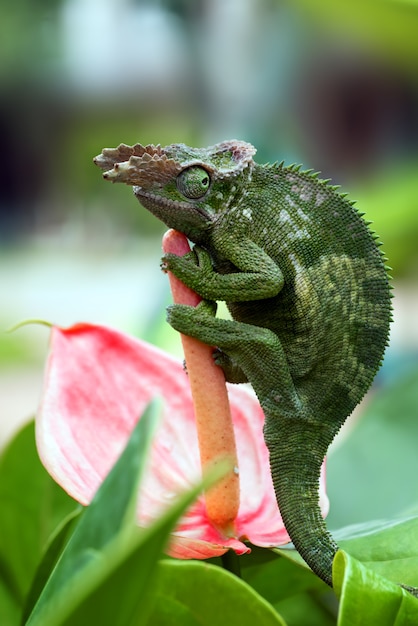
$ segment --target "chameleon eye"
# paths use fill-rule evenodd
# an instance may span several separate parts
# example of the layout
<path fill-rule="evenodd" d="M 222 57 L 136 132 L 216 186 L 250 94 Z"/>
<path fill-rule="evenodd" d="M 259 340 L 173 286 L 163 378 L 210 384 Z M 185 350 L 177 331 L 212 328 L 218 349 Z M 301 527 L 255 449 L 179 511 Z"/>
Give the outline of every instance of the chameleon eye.
<path fill-rule="evenodd" d="M 210 185 L 210 178 L 208 173 L 204 168 L 197 166 L 191 166 L 181 172 L 178 176 L 176 181 L 178 190 L 187 198 L 192 199 L 198 199 L 204 196 Z"/>

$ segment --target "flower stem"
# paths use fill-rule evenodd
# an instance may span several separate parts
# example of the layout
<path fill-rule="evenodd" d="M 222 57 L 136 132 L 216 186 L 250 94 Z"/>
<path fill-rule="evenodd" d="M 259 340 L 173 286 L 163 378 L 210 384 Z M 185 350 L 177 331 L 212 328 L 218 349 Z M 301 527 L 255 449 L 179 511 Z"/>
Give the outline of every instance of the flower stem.
<path fill-rule="evenodd" d="M 207 468 L 227 459 L 231 464 L 231 468 L 227 475 L 205 493 L 206 507 L 209 521 L 227 536 L 232 536 L 234 529 L 234 521 L 237 515 L 239 506 L 239 481 L 237 456 L 235 438 L 224 375 L 220 367 L 215 364 L 213 358 L 213 348 L 192 337 L 181 335 L 182 342 L 194 406 L 201 462 L 203 471 Z M 201 301 L 200 297 L 168 271 L 174 303 L 195 306 Z M 190 251 L 187 239 L 182 233 L 170 229 L 163 238 L 163 251 L 182 256 Z"/>

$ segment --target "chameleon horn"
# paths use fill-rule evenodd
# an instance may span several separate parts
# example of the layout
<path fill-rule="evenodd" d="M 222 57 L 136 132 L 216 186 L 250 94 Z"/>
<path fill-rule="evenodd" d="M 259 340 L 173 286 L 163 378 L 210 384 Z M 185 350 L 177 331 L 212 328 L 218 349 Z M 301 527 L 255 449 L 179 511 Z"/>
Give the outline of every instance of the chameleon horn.
<path fill-rule="evenodd" d="M 121 143 L 117 148 L 106 148 L 94 159 L 94 163 L 104 170 L 103 177 L 112 182 L 121 182 L 130 185 L 142 187 L 146 189 L 153 184 L 164 184 L 179 173 L 182 168 L 178 162 L 167 157 L 160 145 L 149 145 L 144 147 L 140 144 L 129 146 Z"/>

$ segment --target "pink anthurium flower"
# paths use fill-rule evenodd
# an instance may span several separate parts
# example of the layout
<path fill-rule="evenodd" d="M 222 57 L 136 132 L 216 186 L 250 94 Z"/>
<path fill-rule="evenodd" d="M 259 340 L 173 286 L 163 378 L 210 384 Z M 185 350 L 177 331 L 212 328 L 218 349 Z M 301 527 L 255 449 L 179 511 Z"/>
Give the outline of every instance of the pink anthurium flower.
<path fill-rule="evenodd" d="M 53 327 L 43 395 L 36 426 L 37 445 L 43 463 L 55 480 L 73 497 L 84 505 L 88 504 L 125 445 L 136 422 L 151 399 L 158 395 L 164 399 L 163 417 L 155 438 L 147 472 L 141 488 L 138 512 L 138 524 L 145 526 L 151 523 L 172 501 L 175 496 L 200 479 L 201 470 L 193 407 L 188 379 L 180 361 L 146 343 L 106 327 L 80 324 L 66 329 Z M 245 387 L 229 386 L 230 405 L 235 434 L 240 477 L 240 501 L 232 532 L 226 534 L 212 524 L 207 514 L 204 497 L 199 498 L 179 523 L 172 537 L 169 553 L 178 558 L 207 558 L 221 555 L 231 548 L 240 554 L 250 551 L 244 540 L 259 546 L 270 547 L 286 543 L 290 540 L 280 517 L 270 476 L 268 454 L 262 434 L 264 416 L 257 400 Z M 329 511 L 323 470 L 320 483 L 320 501 L 323 515 Z"/>

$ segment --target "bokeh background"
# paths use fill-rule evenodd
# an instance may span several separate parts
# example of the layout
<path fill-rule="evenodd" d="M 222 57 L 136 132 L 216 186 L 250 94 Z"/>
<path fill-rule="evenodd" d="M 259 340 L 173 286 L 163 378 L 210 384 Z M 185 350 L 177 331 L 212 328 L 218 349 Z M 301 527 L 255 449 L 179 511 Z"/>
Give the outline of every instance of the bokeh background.
<path fill-rule="evenodd" d="M 360 429 L 355 456 L 345 453 L 343 443 L 330 457 L 330 493 L 338 492 L 345 476 L 344 490 L 351 490 L 349 477 L 358 472 L 346 504 L 339 506 L 333 522 L 360 520 L 367 500 L 353 505 L 364 467 L 370 463 L 377 490 L 381 490 L 379 465 L 407 456 L 405 446 L 411 441 L 411 471 L 417 473 L 413 426 L 418 420 L 417 370 L 418 364 L 418 245 L 418 2 L 412 0 L 170 0 L 17 0 L 2 5 L 0 28 L 0 329 L 4 330 L 25 319 L 42 319 L 63 326 L 83 321 L 109 324 L 179 353 L 178 338 L 164 325 L 164 308 L 170 299 L 166 278 L 159 272 L 160 242 L 164 227 L 142 209 L 128 188 L 106 184 L 91 159 L 104 148 L 124 143 L 183 143 L 200 146 L 235 137 L 257 145 L 259 162 L 282 160 L 318 170 L 348 191 L 382 238 L 394 279 L 394 321 L 390 346 L 374 392 L 388 393 L 366 437 Z M 49 332 L 44 326 L 29 325 L 11 334 L 0 333 L 0 444 L 4 443 L 18 426 L 33 415 L 39 400 Z M 378 425 L 388 406 L 387 424 L 406 420 L 402 437 Z M 393 471 L 393 501 L 399 492 L 418 489 L 408 484 L 401 490 L 402 475 Z M 404 508 L 409 501 L 401 496 L 395 507 Z M 400 395 L 408 399 L 407 408 L 401 408 Z M 397 452 L 392 454 L 394 440 L 399 436 Z"/>

